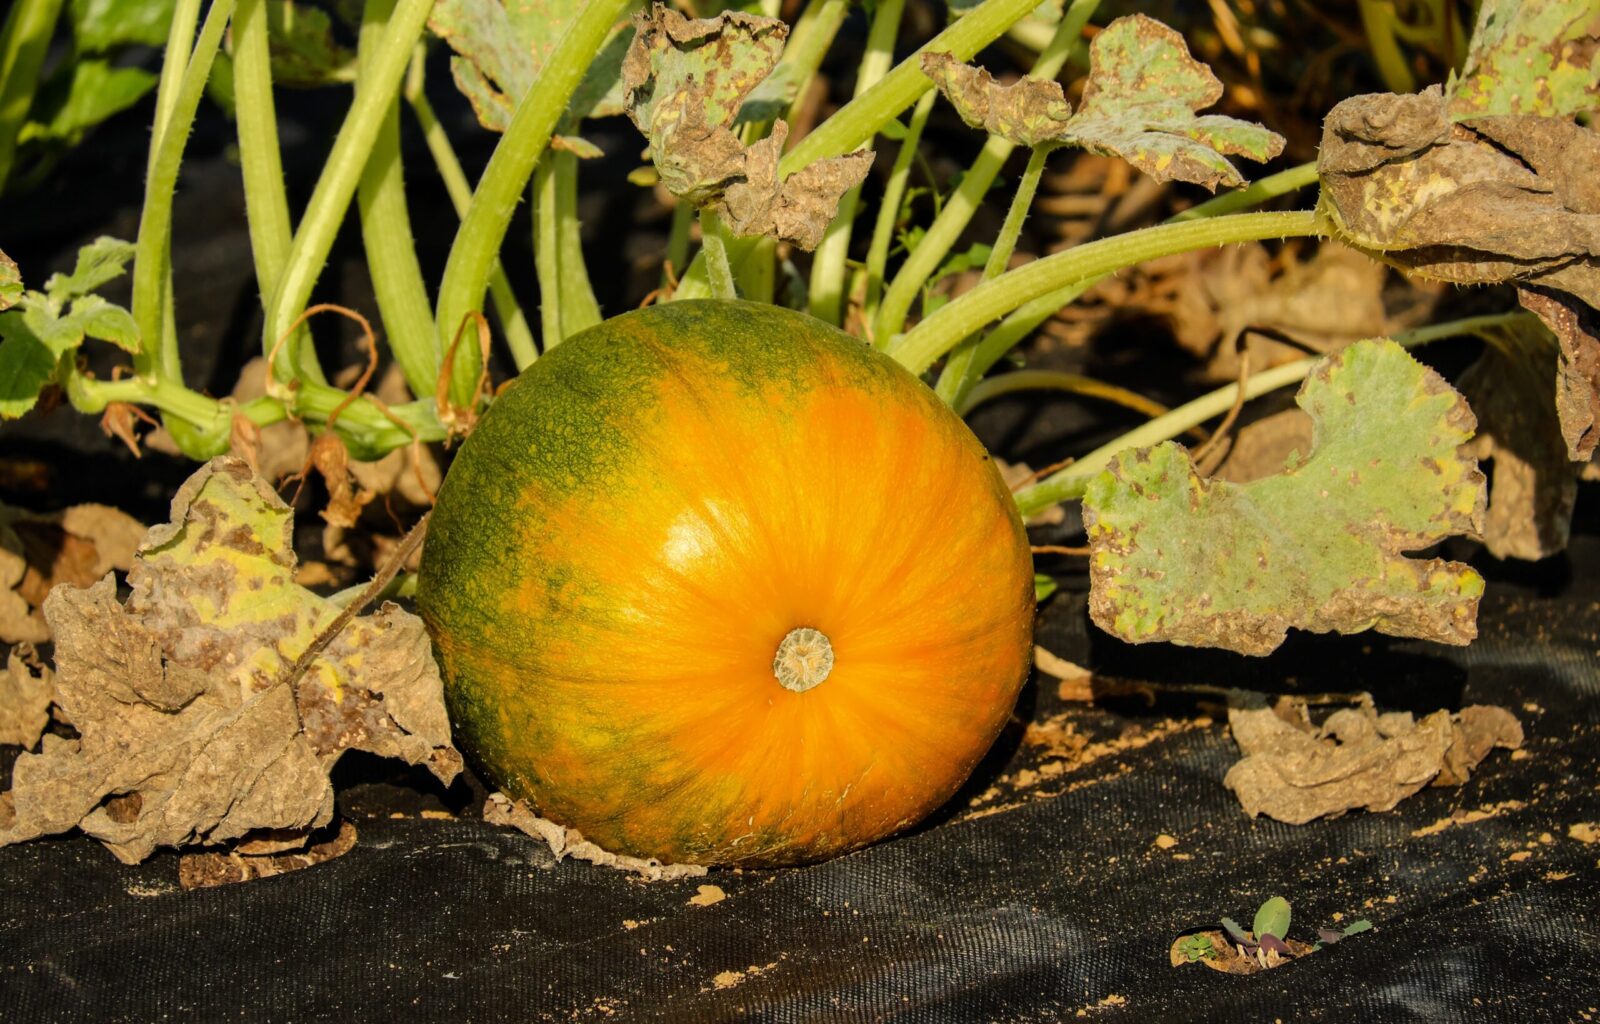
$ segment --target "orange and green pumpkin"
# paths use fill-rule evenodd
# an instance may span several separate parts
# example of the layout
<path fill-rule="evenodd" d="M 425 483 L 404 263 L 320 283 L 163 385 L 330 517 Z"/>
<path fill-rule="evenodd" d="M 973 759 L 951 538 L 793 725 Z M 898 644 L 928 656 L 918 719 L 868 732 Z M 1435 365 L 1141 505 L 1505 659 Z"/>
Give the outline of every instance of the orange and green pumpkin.
<path fill-rule="evenodd" d="M 497 398 L 454 460 L 430 520 L 417 599 L 434 639 L 458 736 L 497 786 L 607 849 L 678 862 L 778 864 L 815 860 L 859 847 L 915 823 L 955 792 L 1001 730 L 1028 670 L 1034 597 L 1028 544 L 1012 500 L 981 444 L 925 386 L 887 357 L 811 317 L 769 305 L 710 301 L 667 304 L 620 316 L 572 337 L 529 368 Z"/>

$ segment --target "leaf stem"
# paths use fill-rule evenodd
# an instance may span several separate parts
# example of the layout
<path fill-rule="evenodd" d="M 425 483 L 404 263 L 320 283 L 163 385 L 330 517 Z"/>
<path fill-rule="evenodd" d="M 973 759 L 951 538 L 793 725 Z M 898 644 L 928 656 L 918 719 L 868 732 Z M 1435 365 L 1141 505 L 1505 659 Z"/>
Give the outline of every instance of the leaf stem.
<path fill-rule="evenodd" d="M 856 186 L 846 192 L 840 201 L 838 211 L 813 256 L 809 293 L 809 307 L 812 315 L 836 325 L 842 322 L 847 261 L 862 187 Z M 903 13 L 904 0 L 882 0 L 873 15 L 865 52 L 858 69 L 854 96 L 861 96 L 886 74 L 892 63 L 894 44 Z"/>
<path fill-rule="evenodd" d="M 966 373 L 965 388 L 971 388 L 1004 355 L 1032 333 L 1039 325 L 1110 275 L 1106 274 L 1073 284 L 1024 304 L 991 329 L 973 349 L 972 361 Z M 1250 208 L 1318 181 L 1316 163 L 1312 161 L 1263 178 L 1253 183 L 1203 202 L 1168 219 L 1165 223 L 1177 223 L 1225 215 Z M 954 404 L 960 407 L 962 394 L 956 391 Z"/>
<path fill-rule="evenodd" d="M 729 300 L 737 297 L 726 246 L 718 219 L 708 207 L 700 211 L 702 242 L 701 252 L 705 254 L 712 297 L 718 299 Z"/>
<path fill-rule="evenodd" d="M 452 245 L 438 296 L 436 321 L 442 338 L 449 342 L 470 314 L 480 309 L 491 272 L 517 204 L 571 96 L 628 0 L 590 0 L 567 26 L 533 85 L 520 101 L 481 178 Z M 451 401 L 463 405 L 471 401 L 479 376 L 479 355 L 476 346 L 459 344 L 451 375 Z"/>
<path fill-rule="evenodd" d="M 398 97 L 393 97 L 382 111 L 381 124 L 358 185 L 357 196 L 364 246 L 375 295 L 390 348 L 412 394 L 417 398 L 431 396 L 437 381 L 441 354 L 427 291 L 417 256 L 405 192 L 401 158 Z M 366 0 L 359 38 L 357 93 L 370 87 L 371 66 L 395 7 L 395 0 Z"/>
<path fill-rule="evenodd" d="M 260 300 L 264 306 L 272 299 L 292 245 L 293 235 L 282 166 L 272 81 L 266 0 L 239 0 L 233 21 L 235 114 L 247 220 Z M 304 343 L 304 327 L 287 343 L 300 354 L 296 366 L 301 377 L 322 384 L 326 380 L 312 346 Z"/>
<path fill-rule="evenodd" d="M 998 277 L 1008 266 L 1035 195 L 1046 162 L 1053 146 L 1041 145 L 1032 149 L 1028 163 L 986 264 L 981 280 L 988 281 Z M 965 339 L 950 353 L 935 389 L 937 394 L 952 407 L 968 387 L 980 335 L 975 334 Z"/>
<path fill-rule="evenodd" d="M 177 82 L 170 104 L 165 95 L 158 95 L 158 109 L 138 234 L 133 272 L 131 312 L 139 328 L 141 351 L 135 355 L 135 372 L 181 380 L 181 367 L 175 343 L 176 332 L 164 330 L 164 315 L 172 315 L 166 301 L 170 284 L 170 251 L 173 200 L 184 147 L 213 62 L 234 7 L 234 0 L 213 0 L 191 54 L 189 39 L 175 16 L 165 61 L 183 62 L 181 75 L 170 74 L 164 66 L 161 85 Z M 173 344 L 164 343 L 164 335 L 174 340 Z"/>
<path fill-rule="evenodd" d="M 1008 394 L 1037 390 L 1055 390 L 1101 399 L 1130 409 L 1149 417 L 1160 417 L 1169 411 L 1167 407 L 1128 389 L 1093 378 L 1076 374 L 1050 370 L 1019 370 L 982 381 L 972 387 L 957 411 L 962 417 L 977 406 Z"/>
<path fill-rule="evenodd" d="M 1241 242 L 1317 234 L 1320 222 L 1314 210 L 1289 212 L 1249 213 L 1152 227 L 1092 242 L 1028 263 L 980 285 L 946 305 L 891 344 L 889 354 L 918 375 L 970 333 L 1030 301 L 1074 283 L 1163 256 Z"/>
<path fill-rule="evenodd" d="M 280 280 L 268 305 L 263 340 L 268 352 L 305 308 L 316 279 L 323 268 L 384 122 L 384 113 L 396 95 L 414 46 L 423 30 L 434 0 L 399 0 L 380 43 L 374 52 L 364 87 L 358 91 L 348 111 L 294 237 Z M 294 380 L 294 368 L 298 363 L 292 344 L 286 344 L 271 372 L 278 381 Z"/>
<path fill-rule="evenodd" d="M 891 70 L 879 83 L 838 110 L 785 154 L 778 165 L 779 181 L 818 160 L 845 154 L 873 137 L 886 124 L 918 100 L 933 84 L 921 70 L 920 58 L 923 52 L 948 52 L 965 61 L 1004 33 L 1010 25 L 1027 14 L 1038 4 L 1033 0 L 984 0 Z M 675 298 L 702 298 L 708 294 L 704 261 L 698 257 L 682 275 Z M 740 261 L 753 239 L 738 239 L 731 245 L 733 260 Z"/>
<path fill-rule="evenodd" d="M 471 201 L 472 189 L 451 143 L 425 94 L 423 71 L 426 57 L 426 46 L 420 43 L 415 51 L 405 87 L 405 94 L 423 134 L 438 173 L 458 218 L 464 217 Z M 488 288 L 504 335 L 517 369 L 522 370 L 537 358 L 537 350 L 531 328 L 497 256 L 491 267 Z"/>
<path fill-rule="evenodd" d="M 1043 481 L 1016 492 L 1014 499 L 1025 517 L 1064 500 L 1081 498 L 1090 480 L 1105 468 L 1114 456 L 1127 449 L 1148 447 L 1171 439 L 1215 416 L 1225 414 L 1238 401 L 1239 384 L 1226 385 L 1176 408 L 1104 444 Z M 1533 320 L 1533 315 L 1521 309 L 1511 312 L 1466 318 L 1427 326 L 1391 335 L 1391 340 L 1408 348 L 1447 338 L 1480 333 L 1492 328 Z M 1304 379 L 1324 357 L 1320 355 L 1301 359 L 1252 374 L 1244 383 L 1244 399 L 1248 400 Z"/>
<path fill-rule="evenodd" d="M 938 94 L 930 89 L 917 102 L 892 169 L 879 208 L 866 259 L 867 286 L 864 313 L 868 325 L 875 322 L 881 298 L 888 258 L 909 182 L 910 172 L 925 126 Z"/>
<path fill-rule="evenodd" d="M 873 334 L 880 347 L 901 330 L 915 300 L 969 224 L 1016 144 L 1000 136 L 990 136 L 959 184 L 890 283 L 880 307 Z M 1083 28 L 1098 6 L 1099 0 L 1075 0 L 1057 26 L 1049 44 L 1036 60 L 1027 77 L 1051 81 L 1058 76 Z"/>

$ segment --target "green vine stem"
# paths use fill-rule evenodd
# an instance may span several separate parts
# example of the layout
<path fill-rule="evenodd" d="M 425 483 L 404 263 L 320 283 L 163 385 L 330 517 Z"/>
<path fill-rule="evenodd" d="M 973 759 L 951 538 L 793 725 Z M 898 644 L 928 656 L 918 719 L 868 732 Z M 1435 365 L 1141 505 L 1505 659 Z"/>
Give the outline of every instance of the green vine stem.
<path fill-rule="evenodd" d="M 158 375 L 181 382 L 181 369 L 175 344 L 164 343 L 164 335 L 175 342 L 177 332 L 164 330 L 165 314 L 169 314 L 170 254 L 173 200 L 184 147 L 213 63 L 234 6 L 234 0 L 213 0 L 192 51 L 176 16 L 168 44 L 167 63 L 182 62 L 181 76 L 163 71 L 163 86 L 175 77 L 178 84 L 170 104 L 160 95 L 137 240 L 133 273 L 131 312 L 140 333 L 140 350 L 135 357 L 135 371 L 142 376 Z"/>
<path fill-rule="evenodd" d="M 1037 6 L 1036 0 L 984 0 L 892 69 L 878 84 L 831 115 L 783 156 L 777 172 L 780 180 L 820 159 L 842 155 L 870 140 L 887 123 L 916 102 L 934 83 L 920 70 L 922 52 L 948 52 L 965 61 L 1004 33 L 1010 25 Z M 683 274 L 673 298 L 705 298 L 710 294 L 704 261 L 698 257 Z M 756 240 L 739 238 L 731 246 L 730 259 L 740 263 Z"/>
<path fill-rule="evenodd" d="M 491 156 L 452 245 L 439 291 L 436 320 L 442 338 L 447 344 L 470 315 L 480 309 L 491 272 L 517 204 L 556 125 L 591 60 L 630 0 L 590 0 L 570 23 L 546 61 L 541 73 L 521 101 Z M 457 356 L 451 369 L 450 399 L 460 405 L 471 401 L 479 375 L 479 353 L 476 345 L 457 345 Z"/>
<path fill-rule="evenodd" d="M 862 187 L 858 186 L 847 191 L 840 201 L 837 214 L 829 226 L 813 257 L 809 294 L 809 308 L 812 315 L 832 324 L 842 323 L 848 255 Z M 904 0 L 882 0 L 873 15 L 865 52 L 858 69 L 854 95 L 861 96 L 886 74 L 892 64 L 894 44 L 902 17 Z"/>
<path fill-rule="evenodd" d="M 712 297 L 725 300 L 736 298 L 737 294 L 730 266 L 726 245 L 719 220 L 708 207 L 700 211 L 700 221 L 702 240 L 701 251 L 705 254 Z"/>
<path fill-rule="evenodd" d="M 866 291 L 864 314 L 867 325 L 875 322 L 881 299 L 888 258 L 909 182 L 910 172 L 925 126 L 938 94 L 931 89 L 917 101 L 891 171 L 878 211 L 866 258 Z"/>
<path fill-rule="evenodd" d="M 1238 401 L 1239 384 L 1228 384 L 1147 422 L 1100 447 L 1055 474 L 1014 494 L 1015 501 L 1025 517 L 1059 502 L 1081 498 L 1090 480 L 1105 468 L 1116 454 L 1128 449 L 1148 447 L 1174 438 L 1214 417 L 1225 414 Z M 1391 340 L 1408 348 L 1447 338 L 1475 334 L 1517 323 L 1536 322 L 1532 314 L 1519 309 L 1513 312 L 1473 317 L 1422 327 L 1393 335 Z M 1244 381 L 1244 398 L 1248 400 L 1304 379 L 1323 357 L 1314 355 L 1253 374 Z"/>
<path fill-rule="evenodd" d="M 1016 144 L 999 136 L 990 137 L 934 221 L 902 265 L 885 293 L 872 333 L 881 346 L 901 330 L 915 300 L 970 223 Z M 1050 81 L 1059 75 L 1074 45 L 1100 0 L 1075 0 L 1058 25 L 1048 47 L 1037 57 L 1028 77 Z"/>
<path fill-rule="evenodd" d="M 414 397 L 422 398 L 434 395 L 441 358 L 427 290 L 417 256 L 405 192 L 400 146 L 399 101 L 395 96 L 382 112 L 382 122 L 358 185 L 357 197 L 364 247 L 383 327 L 392 353 Z M 396 0 L 366 0 L 359 40 L 357 93 L 370 86 L 370 67 L 394 9 Z"/>
<path fill-rule="evenodd" d="M 988 281 L 998 277 L 1008 266 L 1034 198 L 1049 154 L 1054 147 L 1043 145 L 1032 148 L 1028 162 L 982 274 L 981 281 Z M 963 340 L 950 354 L 936 385 L 936 393 L 952 407 L 966 389 L 980 336 L 974 335 Z"/>
<path fill-rule="evenodd" d="M 1006 317 L 986 334 L 972 350 L 972 360 L 967 368 L 962 387 L 955 390 L 950 400 L 953 406 L 960 407 L 966 390 L 975 386 L 994 364 L 1047 320 L 1108 276 L 1101 275 L 1074 284 L 1027 303 Z M 1165 223 L 1177 223 L 1225 215 L 1246 209 L 1318 182 L 1316 162 L 1309 162 L 1264 178 L 1201 203 L 1168 219 Z"/>
<path fill-rule="evenodd" d="M 1099 399 L 1123 406 L 1149 417 L 1158 417 L 1168 413 L 1168 408 L 1131 390 L 1091 377 L 1054 370 L 1019 370 L 982 381 L 972 389 L 956 412 L 963 416 L 979 405 L 1006 395 L 1027 391 L 1046 390 L 1060 391 Z"/>
<path fill-rule="evenodd" d="M 876 135 L 886 123 L 911 106 L 924 93 L 934 86 L 921 69 L 921 55 L 925 52 L 950 52 L 959 60 L 968 60 L 1037 6 L 1036 0 L 984 0 L 899 64 L 870 89 L 837 111 L 787 153 L 779 164 L 780 179 L 818 160 L 847 153 Z"/>
<path fill-rule="evenodd" d="M 1249 213 L 1152 227 L 1092 242 L 1023 265 L 982 284 L 943 307 L 891 344 L 888 353 L 917 375 L 922 373 L 966 336 L 1032 300 L 1072 284 L 1159 257 L 1235 243 L 1318 234 L 1320 220 L 1314 210 L 1279 213 Z"/>
<path fill-rule="evenodd" d="M 1397 17 L 1392 0 L 1356 0 L 1372 57 L 1389 91 L 1408 95 L 1416 90 L 1416 79 L 1405 57 L 1395 33 Z"/>
<path fill-rule="evenodd" d="M 0 191 L 2 193 L 14 162 L 20 133 L 37 92 L 41 70 L 63 5 L 62 0 L 17 0 L 6 18 L 4 29 L 0 31 Z"/>
<path fill-rule="evenodd" d="M 266 0 L 239 0 L 233 20 L 235 115 L 247 219 L 260 299 L 264 307 L 274 294 L 292 244 L 293 235 L 282 166 L 273 91 Z M 299 354 L 298 370 L 302 378 L 322 384 L 326 381 L 312 345 L 304 343 L 305 330 L 301 327 L 288 344 Z"/>
<path fill-rule="evenodd" d="M 306 307 L 316 279 L 323 268 L 384 122 L 384 113 L 396 96 L 415 44 L 421 36 L 434 0 L 398 0 L 382 40 L 372 55 L 372 63 L 348 111 L 297 230 L 278 285 L 268 305 L 263 340 L 264 350 L 271 355 L 278 340 Z M 297 354 L 292 343 L 284 345 L 272 369 L 274 379 L 286 383 L 296 379 Z"/>
<path fill-rule="evenodd" d="M 472 189 L 451 143 L 425 94 L 424 68 L 427 47 L 419 43 L 415 51 L 405 86 L 405 93 L 457 216 L 463 218 L 471 202 Z M 532 330 L 497 257 L 491 268 L 488 288 L 508 346 L 518 371 L 522 370 L 538 357 Z"/>
<path fill-rule="evenodd" d="M 578 158 L 574 153 L 549 149 L 535 170 L 532 188 L 534 200 L 534 253 L 540 292 L 541 326 L 545 352 L 580 330 L 600 322 L 601 315 L 584 262 L 576 200 Z"/>
<path fill-rule="evenodd" d="M 793 28 L 774 74 L 785 73 L 795 85 L 795 93 L 786 112 L 786 119 L 792 123 L 805 100 L 822 62 L 849 10 L 848 0 L 811 0 Z M 761 126 L 751 139 L 769 134 L 769 123 Z"/>

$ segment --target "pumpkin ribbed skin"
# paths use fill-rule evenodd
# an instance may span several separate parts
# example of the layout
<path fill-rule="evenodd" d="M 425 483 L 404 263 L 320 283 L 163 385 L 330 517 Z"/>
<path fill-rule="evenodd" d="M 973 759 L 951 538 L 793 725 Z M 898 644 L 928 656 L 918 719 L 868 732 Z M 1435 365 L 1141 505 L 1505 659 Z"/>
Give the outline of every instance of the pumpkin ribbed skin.
<path fill-rule="evenodd" d="M 674 303 L 625 314 L 573 337 L 535 363 L 502 393 L 461 448 L 439 493 L 422 560 L 417 603 L 434 639 L 458 736 L 499 787 L 609 850 L 675 861 L 782 865 L 851 850 L 914 823 L 953 794 L 999 733 L 1028 670 L 1033 609 L 1032 569 L 1026 537 L 1006 488 L 977 439 L 926 387 L 888 358 L 812 317 L 763 304 L 706 301 Z M 803 626 L 824 634 L 835 658 L 827 678 L 801 693 L 779 684 L 773 658 L 786 637 Z"/>

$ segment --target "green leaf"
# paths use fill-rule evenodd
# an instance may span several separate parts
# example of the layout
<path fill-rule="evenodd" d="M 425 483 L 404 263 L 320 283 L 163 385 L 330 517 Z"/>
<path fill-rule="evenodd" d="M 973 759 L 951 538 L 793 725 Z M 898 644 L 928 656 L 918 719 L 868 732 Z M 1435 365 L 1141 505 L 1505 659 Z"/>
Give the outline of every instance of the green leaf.
<path fill-rule="evenodd" d="M 77 299 L 73 304 L 68 320 L 76 325 L 83 335 L 109 342 L 130 353 L 137 353 L 140 349 L 140 336 L 138 327 L 129 311 L 96 295 L 90 295 Z"/>
<path fill-rule="evenodd" d="M 1067 124 L 1063 139 L 1100 154 L 1120 157 L 1159 181 L 1178 180 L 1200 184 L 1214 190 L 1218 185 L 1241 186 L 1245 180 L 1224 156 L 1237 154 L 1262 162 L 1280 154 L 1285 139 L 1258 125 L 1218 115 L 1195 117 L 1195 112 L 1219 101 L 1224 88 L 1208 67 L 1192 58 L 1180 33 L 1142 14 L 1117 19 L 1095 37 L 1090 50 L 1090 71 L 1079 110 Z"/>
<path fill-rule="evenodd" d="M 43 140 L 64 142 L 69 145 L 77 143 L 88 129 L 138 102 L 156 83 L 157 75 L 138 67 L 114 67 L 102 58 L 83 58 L 71 63 L 69 73 L 59 76 L 42 90 L 32 119 L 19 136 L 20 141 Z"/>
<path fill-rule="evenodd" d="M 1343 928 L 1343 935 L 1347 937 L 1352 935 L 1371 930 L 1373 926 L 1369 919 L 1360 919 Z"/>
<path fill-rule="evenodd" d="M 19 301 L 23 294 L 23 284 L 18 264 L 3 252 L 0 252 L 0 311 L 8 309 Z"/>
<path fill-rule="evenodd" d="M 1600 107 L 1600 8 L 1591 0 L 1483 0 L 1462 75 L 1451 81 L 1449 110 L 1454 121 L 1493 115 L 1531 115 L 1566 117 Z"/>
<path fill-rule="evenodd" d="M 272 77 L 275 85 L 308 88 L 356 81 L 356 53 L 335 41 L 330 16 L 320 9 L 288 0 L 269 0 L 266 4 Z"/>
<path fill-rule="evenodd" d="M 0 418 L 14 419 L 29 411 L 36 404 L 40 391 L 53 375 L 58 357 L 28 329 L 21 312 L 13 311 L 0 314 Z"/>
<path fill-rule="evenodd" d="M 1293 455 L 1282 473 L 1243 484 L 1201 479 L 1185 449 L 1173 442 L 1121 454 L 1089 485 L 1083 505 L 1091 546 L 1091 613 L 1098 626 L 1130 642 L 1160 640 L 1261 655 L 1278 647 L 1290 626 L 1319 632 L 1367 630 L 1463 645 L 1476 635 L 1475 615 L 1484 580 L 1466 564 L 1402 556 L 1457 534 L 1477 534 L 1484 510 L 1484 481 L 1474 459 L 1459 450 L 1476 428 L 1468 405 L 1445 381 L 1390 341 L 1363 341 L 1319 362 L 1296 399 L 1314 421 L 1314 443 L 1308 456 Z"/>
<path fill-rule="evenodd" d="M 135 256 L 135 246 L 131 243 L 107 236 L 101 236 L 79 250 L 75 267 L 71 274 L 54 274 L 46 281 L 45 290 L 51 300 L 58 303 L 87 294 L 123 274 L 127 264 Z"/>
<path fill-rule="evenodd" d="M 438 0 L 429 19 L 429 28 L 455 51 L 450 67 L 457 86 L 468 99 L 484 128 L 503 133 L 521 99 L 530 89 L 568 25 L 582 9 L 582 0 L 511 0 Z M 609 106 L 604 99 L 618 87 L 622 59 L 632 35 L 625 31 L 626 40 L 614 35 L 600 51 L 572 101 L 572 108 L 584 110 L 584 117 L 621 113 L 620 92 L 615 93 Z"/>
<path fill-rule="evenodd" d="M 1034 577 L 1036 603 L 1044 601 L 1059 588 L 1057 582 L 1050 576 L 1036 573 Z"/>
<path fill-rule="evenodd" d="M 1287 900 L 1280 896 L 1275 896 L 1264 902 L 1258 909 L 1253 922 L 1252 930 L 1258 942 L 1266 935 L 1271 935 L 1281 940 L 1286 937 L 1291 920 L 1291 908 Z"/>
<path fill-rule="evenodd" d="M 123 45 L 140 45 L 159 48 L 165 45 L 176 0 L 72 0 L 70 8 L 76 45 L 81 52 L 100 53 Z"/>

